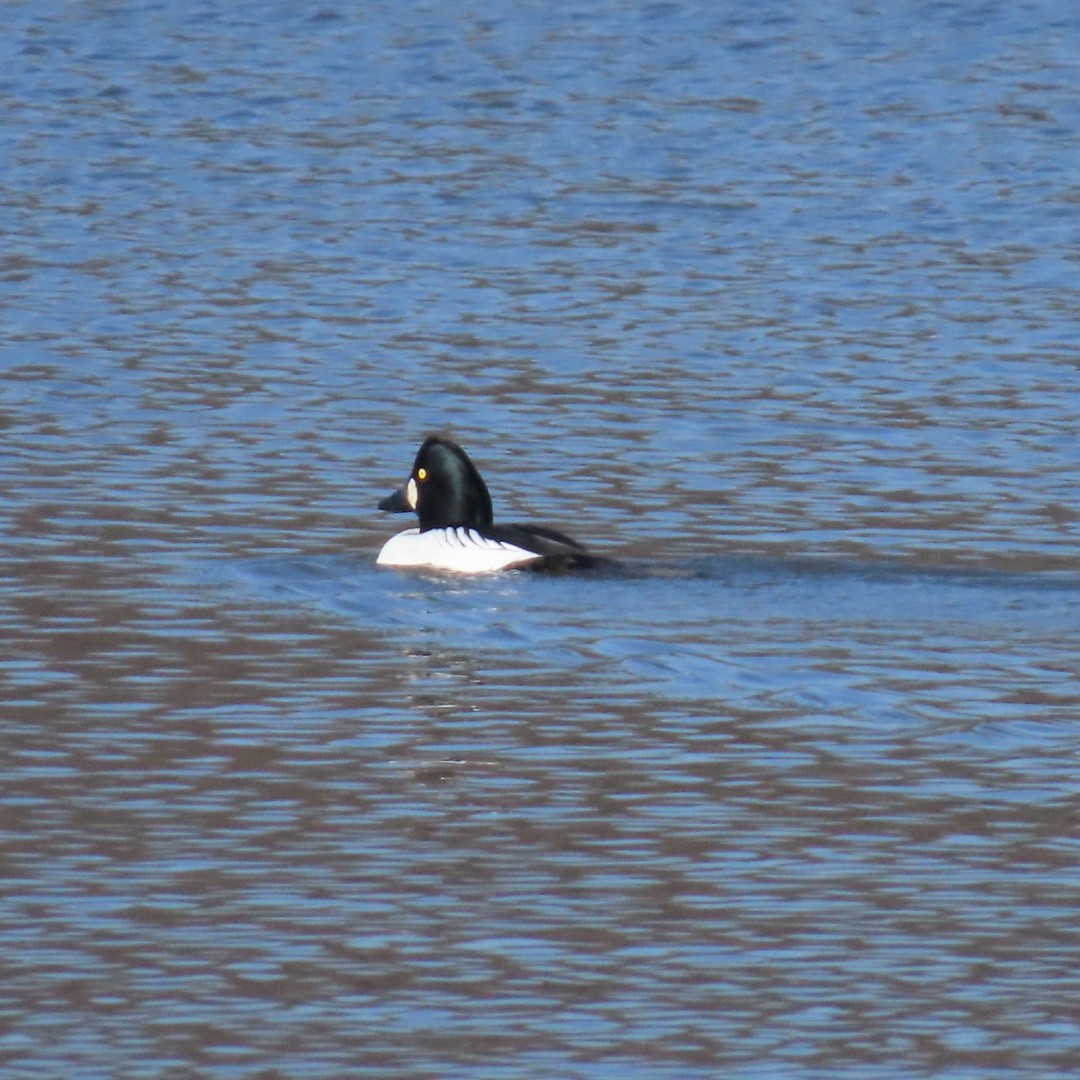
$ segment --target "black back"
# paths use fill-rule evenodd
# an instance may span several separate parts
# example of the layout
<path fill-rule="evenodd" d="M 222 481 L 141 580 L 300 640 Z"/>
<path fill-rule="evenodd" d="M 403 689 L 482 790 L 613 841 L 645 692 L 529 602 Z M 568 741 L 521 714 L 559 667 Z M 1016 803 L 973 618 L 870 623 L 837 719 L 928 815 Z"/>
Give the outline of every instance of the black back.
<path fill-rule="evenodd" d="M 408 483 L 379 504 L 381 509 L 402 512 L 413 508 L 418 515 L 420 531 L 465 527 L 477 530 L 486 537 L 514 545 L 537 555 L 538 559 L 528 564 L 530 569 L 548 571 L 607 569 L 618 565 L 612 560 L 590 554 L 580 543 L 557 531 L 546 527 L 517 524 L 494 525 L 491 498 L 484 481 L 468 456 L 456 443 L 440 436 L 429 436 L 417 452 Z M 415 485 L 415 508 L 408 496 L 410 482 Z"/>

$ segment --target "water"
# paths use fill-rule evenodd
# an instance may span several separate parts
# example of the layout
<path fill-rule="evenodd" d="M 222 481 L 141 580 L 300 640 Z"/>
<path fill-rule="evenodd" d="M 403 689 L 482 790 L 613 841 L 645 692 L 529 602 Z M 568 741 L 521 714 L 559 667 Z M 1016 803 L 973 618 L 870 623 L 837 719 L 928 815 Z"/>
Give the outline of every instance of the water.
<path fill-rule="evenodd" d="M 1077 312 L 1080 18 L 1071 3 L 854 5 L 572 4 L 501 7 L 434 2 L 416 5 L 6 5 L 0 31 L 0 496 L 0 1069 L 13 1076 L 976 1077 L 1069 1075 L 1080 1065 L 1080 818 Z M 431 429 L 455 434 L 482 467 L 501 519 L 549 522 L 625 563 L 621 574 L 594 578 L 505 575 L 464 581 L 375 569 L 375 551 L 403 521 L 374 512 Z"/>

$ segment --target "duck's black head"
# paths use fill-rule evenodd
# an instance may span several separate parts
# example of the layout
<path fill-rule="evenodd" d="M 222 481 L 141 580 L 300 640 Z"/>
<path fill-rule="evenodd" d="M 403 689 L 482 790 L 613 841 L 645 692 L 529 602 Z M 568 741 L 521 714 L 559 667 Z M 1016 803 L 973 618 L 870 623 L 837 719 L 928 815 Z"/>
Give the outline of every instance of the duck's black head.
<path fill-rule="evenodd" d="M 465 526 L 476 528 L 490 528 L 493 520 L 490 495 L 478 471 L 464 451 L 454 442 L 439 436 L 432 436 L 426 439 L 419 450 L 409 477 L 403 486 L 378 504 L 380 510 L 398 512 L 416 511 L 421 531 L 437 528 Z"/>

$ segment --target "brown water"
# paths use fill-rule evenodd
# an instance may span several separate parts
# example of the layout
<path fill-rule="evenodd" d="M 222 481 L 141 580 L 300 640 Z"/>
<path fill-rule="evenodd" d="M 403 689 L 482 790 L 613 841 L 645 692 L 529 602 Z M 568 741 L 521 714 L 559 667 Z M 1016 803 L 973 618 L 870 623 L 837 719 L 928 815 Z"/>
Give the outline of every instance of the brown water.
<path fill-rule="evenodd" d="M 0 637 L 0 1070 L 11 1076 L 975 1077 L 1072 1075 L 1080 1064 L 1080 727 L 1076 200 L 1079 24 L 1072 6 L 1041 1 L 1028 8 L 935 6 L 885 13 L 833 3 L 796 19 L 786 9 L 607 4 L 495 12 L 468 5 L 319 10 L 244 5 L 10 6 L 0 15 L 0 228 Z M 374 511 L 432 429 L 454 432 L 486 474 L 500 518 L 549 521 L 625 564 L 608 576 L 443 578 L 376 569 L 375 551 L 403 521 Z"/>

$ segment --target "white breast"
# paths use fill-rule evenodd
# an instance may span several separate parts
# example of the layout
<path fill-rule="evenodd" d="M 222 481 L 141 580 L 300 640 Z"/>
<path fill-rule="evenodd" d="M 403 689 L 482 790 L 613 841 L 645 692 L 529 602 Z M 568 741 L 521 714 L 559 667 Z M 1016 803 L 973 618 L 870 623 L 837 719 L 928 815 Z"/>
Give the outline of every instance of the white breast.
<path fill-rule="evenodd" d="M 487 538 L 475 530 L 462 527 L 427 530 L 410 529 L 391 537 L 382 548 L 375 562 L 380 565 L 399 567 L 426 567 L 465 573 L 479 573 L 499 570 L 536 559 L 537 554 L 511 544 Z"/>

